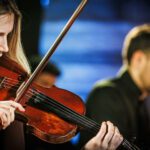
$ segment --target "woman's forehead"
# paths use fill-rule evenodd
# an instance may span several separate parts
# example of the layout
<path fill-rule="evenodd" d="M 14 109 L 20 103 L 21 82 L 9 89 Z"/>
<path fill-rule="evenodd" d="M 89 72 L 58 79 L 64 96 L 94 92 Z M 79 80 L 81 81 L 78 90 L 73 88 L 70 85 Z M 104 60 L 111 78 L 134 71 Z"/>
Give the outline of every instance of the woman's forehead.
<path fill-rule="evenodd" d="M 0 20 L 4 22 L 12 21 L 14 18 L 14 14 L 12 13 L 6 13 L 8 14 L 4 14 L 0 15 Z"/>
<path fill-rule="evenodd" d="M 5 15 L 0 15 L 0 30 L 7 29 L 6 33 L 7 32 L 11 32 L 13 28 L 14 22 L 14 15 L 12 14 L 3 14 Z"/>

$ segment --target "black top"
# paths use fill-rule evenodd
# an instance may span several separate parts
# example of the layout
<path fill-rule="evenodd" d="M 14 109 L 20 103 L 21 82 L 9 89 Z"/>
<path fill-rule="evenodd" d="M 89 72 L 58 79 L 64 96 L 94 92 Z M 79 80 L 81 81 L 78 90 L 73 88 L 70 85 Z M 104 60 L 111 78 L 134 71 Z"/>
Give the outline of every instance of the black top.
<path fill-rule="evenodd" d="M 144 117 L 142 117 L 143 121 L 141 123 L 141 115 L 140 111 L 141 107 L 141 101 L 139 104 L 139 98 L 141 94 L 140 90 L 136 85 L 129 74 L 128 71 L 125 71 L 116 78 L 109 80 L 98 82 L 93 89 L 90 94 L 88 98 L 86 106 L 87 106 L 87 116 L 92 119 L 99 123 L 103 121 L 111 121 L 114 125 L 118 127 L 121 133 L 124 137 L 130 141 L 131 139 L 135 139 L 136 136 L 136 138 L 137 144 L 140 145 L 139 138 L 145 139 L 144 140 L 144 146 L 146 146 L 146 140 L 150 139 L 150 138 L 147 137 L 145 133 L 144 133 L 141 138 L 141 134 L 140 132 L 141 126 L 145 128 L 143 129 L 142 130 L 142 134 L 144 131 L 144 129 L 148 129 L 144 126 L 149 126 L 148 125 L 147 115 L 144 111 Z M 79 145 L 82 146 L 94 135 L 90 135 L 90 133 L 82 131 L 80 140 Z M 145 132 L 149 135 L 150 134 L 146 131 Z"/>

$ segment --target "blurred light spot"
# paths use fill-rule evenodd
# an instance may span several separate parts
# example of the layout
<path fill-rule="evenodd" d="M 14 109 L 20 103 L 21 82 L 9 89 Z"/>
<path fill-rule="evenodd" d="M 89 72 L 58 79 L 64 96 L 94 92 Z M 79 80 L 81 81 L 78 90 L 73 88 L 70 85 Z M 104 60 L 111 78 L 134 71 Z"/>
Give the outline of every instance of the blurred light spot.
<path fill-rule="evenodd" d="M 79 142 L 80 133 L 79 133 L 74 137 L 72 138 L 71 142 L 74 146 L 75 145 Z"/>
<path fill-rule="evenodd" d="M 50 0 L 40 0 L 41 5 L 44 7 L 48 6 L 50 4 Z"/>

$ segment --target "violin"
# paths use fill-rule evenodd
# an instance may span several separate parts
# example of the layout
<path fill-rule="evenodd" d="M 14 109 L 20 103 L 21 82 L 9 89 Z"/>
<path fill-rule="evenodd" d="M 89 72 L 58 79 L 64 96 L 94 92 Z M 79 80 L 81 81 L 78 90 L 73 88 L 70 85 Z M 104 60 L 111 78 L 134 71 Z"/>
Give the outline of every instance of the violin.
<path fill-rule="evenodd" d="M 99 131 L 100 125 L 94 121 L 89 118 L 85 116 L 85 110 L 86 112 L 85 106 L 81 98 L 73 93 L 69 91 L 53 86 L 51 88 L 47 88 L 40 86 L 33 82 L 32 84 L 21 99 L 19 103 L 25 108 L 25 112 L 17 112 L 17 119 L 25 123 L 27 127 L 28 132 L 34 135 L 40 139 L 50 143 L 54 143 L 54 144 L 67 142 L 76 134 L 78 129 L 82 127 L 83 128 L 90 132 L 94 135 Z M 19 74 L 4 67 L 0 65 L 0 100 L 9 99 L 15 99 L 17 91 L 26 79 L 25 79 L 27 75 L 25 73 Z M 122 145 L 125 149 L 130 150 L 139 150 L 139 148 L 131 143 L 124 139 Z"/>

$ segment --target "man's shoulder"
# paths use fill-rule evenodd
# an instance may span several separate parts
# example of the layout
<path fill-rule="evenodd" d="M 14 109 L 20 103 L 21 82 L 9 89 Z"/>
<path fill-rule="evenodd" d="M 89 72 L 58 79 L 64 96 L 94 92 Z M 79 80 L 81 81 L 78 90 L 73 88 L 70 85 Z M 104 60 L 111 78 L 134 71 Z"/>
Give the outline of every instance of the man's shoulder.
<path fill-rule="evenodd" d="M 120 98 L 121 94 L 120 90 L 119 89 L 118 82 L 118 78 L 112 78 L 112 79 L 100 81 L 97 82 L 94 86 L 88 97 L 87 102 L 88 100 L 88 106 L 91 105 L 103 105 L 105 102 L 105 106 L 106 105 L 114 104 L 115 101 L 117 104 L 117 105 L 121 105 L 119 104 L 122 103 Z"/>
<path fill-rule="evenodd" d="M 120 79 L 118 78 L 112 78 L 110 79 L 97 81 L 94 86 L 94 89 L 101 90 L 99 89 L 103 90 L 101 89 L 105 90 L 104 89 L 106 90 L 109 89 L 107 90 L 111 89 L 115 89 L 113 90 L 117 89 L 120 83 Z"/>

